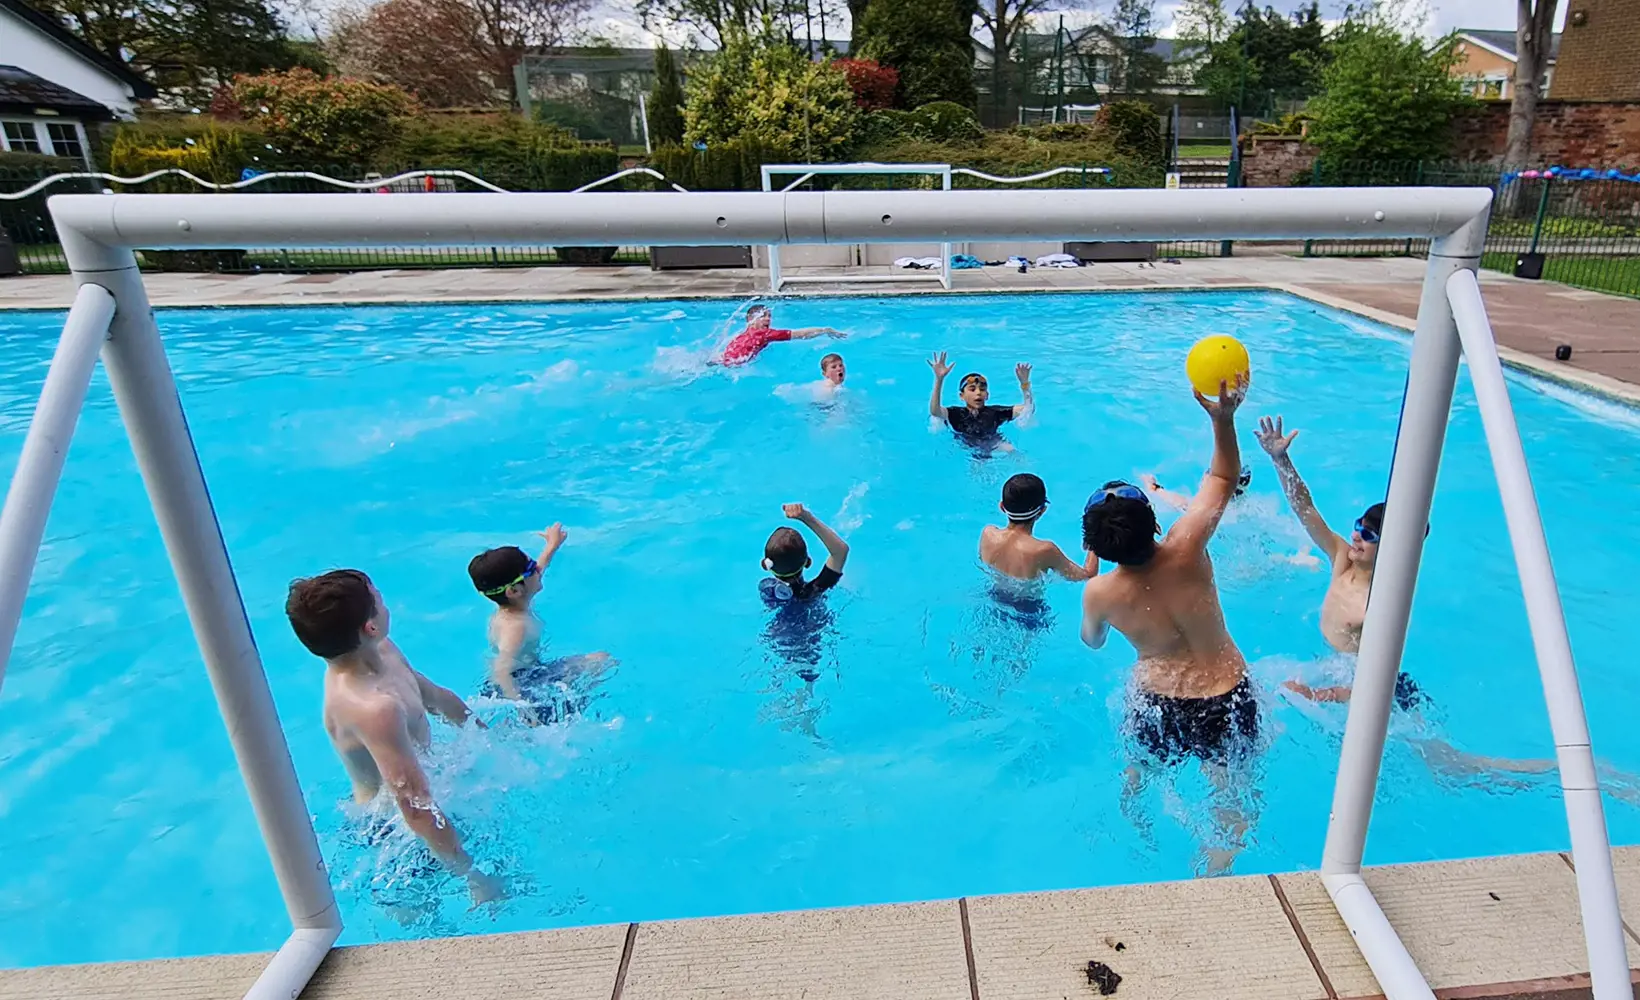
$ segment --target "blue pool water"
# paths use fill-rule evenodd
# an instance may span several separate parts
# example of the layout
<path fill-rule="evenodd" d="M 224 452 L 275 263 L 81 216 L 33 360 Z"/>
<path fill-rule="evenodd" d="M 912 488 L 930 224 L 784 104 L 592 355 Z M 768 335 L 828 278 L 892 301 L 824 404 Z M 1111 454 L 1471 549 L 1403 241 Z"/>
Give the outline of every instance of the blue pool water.
<path fill-rule="evenodd" d="M 700 364 L 741 304 L 725 301 L 161 312 L 160 320 L 303 787 L 342 901 L 346 942 L 1187 878 L 1204 819 L 1194 771 L 1149 794 L 1135 824 L 1120 809 L 1125 642 L 1093 653 L 1077 641 L 1078 586 L 1052 585 L 1050 622 L 1032 630 L 992 603 L 974 549 L 1009 474 L 1036 471 L 1054 499 L 1041 532 L 1075 550 L 1081 497 L 1105 479 L 1155 471 L 1166 484 L 1193 486 L 1209 454 L 1206 420 L 1183 386 L 1182 355 L 1200 334 L 1229 331 L 1249 344 L 1256 378 L 1240 424 L 1254 483 L 1213 544 L 1228 619 L 1267 703 L 1256 829 L 1236 872 L 1308 868 L 1319 858 L 1344 710 L 1299 707 L 1273 693 L 1282 678 L 1338 676 L 1316 626 L 1326 581 L 1250 433 L 1258 414 L 1279 413 L 1302 432 L 1293 451 L 1325 514 L 1342 528 L 1383 493 L 1409 348 L 1401 334 L 1282 295 L 1237 293 L 811 299 L 778 304 L 776 325 L 844 327 L 850 386 L 836 406 L 817 407 L 805 393 L 832 341 L 777 344 L 734 375 Z M 271 949 L 288 924 L 110 396 L 99 373 L 66 468 L 0 710 L 0 966 Z M 534 730 L 505 724 L 505 705 L 478 702 L 489 732 L 438 730 L 434 786 L 484 864 L 506 874 L 512 898 L 477 914 L 401 832 L 368 839 L 319 722 L 323 666 L 295 643 L 281 612 L 288 580 L 339 565 L 367 569 L 392 607 L 394 636 L 422 672 L 472 698 L 482 683 L 486 605 L 464 577 L 469 557 L 560 520 L 571 531 L 539 601 L 554 655 L 608 649 L 620 666 L 587 687 L 580 719 Z M 1550 739 L 1497 494 L 1467 380 L 1462 383 L 1441 477 L 1406 662 L 1435 707 L 1396 733 L 1440 737 L 1471 753 L 1541 758 Z M 1640 773 L 1629 605 L 1640 568 L 1640 415 L 1524 377 L 1511 382 L 1560 575 L 1600 756 L 1618 769 Z M 1566 847 L 1553 780 L 1437 777 L 1400 738 L 1392 744 L 1368 854 L 1377 863 Z M 788 500 L 806 501 L 854 546 L 812 689 L 765 647 L 757 585 L 762 543 Z M 990 377 L 996 402 L 1013 402 L 1012 364 L 1034 361 L 1039 415 L 1008 433 L 1018 451 L 979 460 L 929 424 L 927 355 L 937 348 Z M 0 313 L 0 469 L 12 467 L 56 337 L 60 314 Z M 1608 800 L 1614 840 L 1640 841 L 1633 795 Z"/>

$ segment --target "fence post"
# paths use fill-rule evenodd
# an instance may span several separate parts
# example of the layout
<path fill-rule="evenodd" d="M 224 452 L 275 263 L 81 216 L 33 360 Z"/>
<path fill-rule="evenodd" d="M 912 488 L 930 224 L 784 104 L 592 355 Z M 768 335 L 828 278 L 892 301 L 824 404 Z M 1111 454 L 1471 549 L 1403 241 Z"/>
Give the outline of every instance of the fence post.
<path fill-rule="evenodd" d="M 1537 253 L 1542 230 L 1545 222 L 1551 187 L 1553 180 L 1553 176 L 1544 176 L 1543 182 L 1528 253 Z"/>

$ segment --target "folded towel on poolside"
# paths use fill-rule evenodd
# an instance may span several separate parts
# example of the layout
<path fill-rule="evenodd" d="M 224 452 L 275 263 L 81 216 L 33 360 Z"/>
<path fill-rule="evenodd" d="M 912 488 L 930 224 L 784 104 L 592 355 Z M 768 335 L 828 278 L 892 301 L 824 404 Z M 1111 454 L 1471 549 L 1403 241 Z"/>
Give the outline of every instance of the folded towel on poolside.
<path fill-rule="evenodd" d="M 1014 255 L 1007 258 L 1007 266 L 1027 267 L 1029 263 L 1028 259 L 1022 256 Z"/>
<path fill-rule="evenodd" d="M 937 269 L 940 265 L 940 257 L 912 257 L 911 256 L 895 258 L 894 267 L 917 269 Z"/>
<path fill-rule="evenodd" d="M 974 256 L 966 254 L 953 254 L 951 258 L 950 267 L 953 269 L 962 269 L 981 268 L 985 266 L 983 262 Z"/>
<path fill-rule="evenodd" d="M 1075 257 L 1066 253 L 1055 253 L 1038 257 L 1035 263 L 1039 267 L 1065 268 L 1072 267 L 1080 267 L 1082 263 Z"/>

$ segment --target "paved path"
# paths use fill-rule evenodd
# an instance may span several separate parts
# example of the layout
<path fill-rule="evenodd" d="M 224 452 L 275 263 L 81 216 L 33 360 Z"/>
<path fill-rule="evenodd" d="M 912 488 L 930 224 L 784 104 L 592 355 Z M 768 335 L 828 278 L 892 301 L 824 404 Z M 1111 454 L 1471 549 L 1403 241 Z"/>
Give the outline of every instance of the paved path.
<path fill-rule="evenodd" d="M 652 272 L 645 268 L 548 267 L 507 269 L 401 270 L 348 273 L 227 275 L 207 274 L 154 274 L 146 278 L 155 305 L 285 305 L 435 301 L 543 300 L 721 296 L 738 297 L 767 293 L 764 272 L 744 270 Z M 1424 265 L 1421 260 L 1403 258 L 1343 259 L 1262 254 L 1228 258 L 1186 259 L 1176 264 L 1103 263 L 1080 269 L 1034 269 L 1025 275 L 1000 267 L 955 272 L 956 291 L 983 291 L 1274 286 L 1327 298 L 1336 304 L 1404 323 L 1415 315 Z M 1548 282 L 1531 282 L 1492 272 L 1481 272 L 1483 291 L 1500 345 L 1541 361 L 1546 372 L 1574 378 L 1582 371 L 1640 386 L 1640 302 Z M 71 298 L 71 281 L 65 276 L 31 276 L 0 280 L 0 308 L 62 308 Z M 879 294 L 938 291 L 934 282 L 912 280 L 874 285 L 803 285 L 806 293 Z M 1556 344 L 1570 344 L 1574 351 L 1569 368 L 1552 361 Z M 856 268 L 850 273 L 890 275 L 890 268 Z M 788 274 L 836 273 L 800 268 Z"/>

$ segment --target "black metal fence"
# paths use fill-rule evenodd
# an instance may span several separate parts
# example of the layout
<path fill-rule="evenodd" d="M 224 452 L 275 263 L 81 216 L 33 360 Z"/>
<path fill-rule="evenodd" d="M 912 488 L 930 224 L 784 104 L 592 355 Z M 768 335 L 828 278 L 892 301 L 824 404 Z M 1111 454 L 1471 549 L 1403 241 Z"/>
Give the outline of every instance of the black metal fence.
<path fill-rule="evenodd" d="M 1482 266 L 1488 269 L 1557 281 L 1573 286 L 1640 298 L 1640 180 L 1618 169 L 1501 172 L 1494 166 L 1431 164 L 1346 164 L 1330 167 L 1318 164 L 1311 182 L 1331 186 L 1367 186 L 1408 184 L 1482 186 L 1494 189 L 1494 199 Z M 1425 256 L 1428 251 L 1428 240 L 1314 240 L 1305 242 L 1306 256 Z"/>

